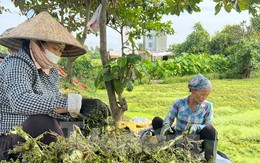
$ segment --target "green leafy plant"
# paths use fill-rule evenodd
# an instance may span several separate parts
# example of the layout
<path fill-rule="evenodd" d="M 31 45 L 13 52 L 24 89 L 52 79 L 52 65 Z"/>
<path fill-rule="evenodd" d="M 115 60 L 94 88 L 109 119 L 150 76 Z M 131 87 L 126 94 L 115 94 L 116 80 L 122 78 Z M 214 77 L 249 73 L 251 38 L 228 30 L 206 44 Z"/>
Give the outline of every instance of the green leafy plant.
<path fill-rule="evenodd" d="M 115 59 L 111 59 L 108 63 L 106 67 L 100 71 L 96 78 L 95 83 L 95 87 L 97 87 L 98 88 L 100 84 L 106 81 L 113 81 L 113 86 L 118 96 L 121 96 L 123 92 L 126 88 L 127 91 L 132 91 L 134 87 L 134 81 L 137 79 L 141 80 L 143 75 L 138 68 L 138 65 L 140 69 L 140 64 L 141 58 L 140 56 L 135 54 L 131 54 L 127 55 L 123 54 L 123 56 Z"/>
<path fill-rule="evenodd" d="M 182 53 L 181 55 L 171 59 L 169 59 L 166 61 L 159 59 L 154 62 L 148 61 L 148 60 L 143 62 L 144 67 L 148 72 L 152 79 L 158 80 L 160 79 L 161 80 L 172 77 L 177 76 L 191 75 L 199 73 L 223 72 L 227 70 L 228 66 L 228 59 L 223 56 L 225 55 L 210 55 L 205 53 L 199 54 L 194 54 Z"/>
<path fill-rule="evenodd" d="M 97 64 L 94 64 L 90 58 L 86 55 L 83 55 L 79 57 L 74 61 L 73 70 L 73 77 L 77 78 L 79 81 L 84 83 L 89 80 L 94 80 L 96 75 L 100 70 L 101 69 L 101 65 Z M 59 65 L 67 74 L 69 70 L 68 66 L 68 59 L 66 58 L 61 58 L 61 60 L 59 61 Z"/>

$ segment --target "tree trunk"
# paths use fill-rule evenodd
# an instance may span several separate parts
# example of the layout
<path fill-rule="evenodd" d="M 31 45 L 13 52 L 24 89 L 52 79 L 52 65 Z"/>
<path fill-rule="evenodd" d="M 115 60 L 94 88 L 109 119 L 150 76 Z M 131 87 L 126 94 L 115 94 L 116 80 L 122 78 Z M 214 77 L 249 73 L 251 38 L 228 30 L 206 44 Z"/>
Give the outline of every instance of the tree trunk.
<path fill-rule="evenodd" d="M 112 116 L 114 121 L 114 123 L 117 127 L 120 123 L 120 122 L 122 119 L 124 111 L 128 109 L 125 109 L 125 107 L 127 107 L 125 99 L 121 97 L 121 100 L 119 100 L 119 106 L 118 104 L 115 92 L 112 81 L 106 81 L 105 83 L 108 96 L 109 100 L 110 107 L 112 112 Z M 106 11 L 108 4 L 108 0 L 103 0 L 102 5 L 101 13 L 100 18 L 100 51 L 103 68 L 106 68 L 106 66 L 108 62 L 107 43 L 106 40 L 107 40 L 106 35 Z"/>
<path fill-rule="evenodd" d="M 67 72 L 68 70 L 67 75 L 68 73 L 67 80 L 70 84 L 71 82 L 72 84 L 72 80 L 71 80 L 73 76 L 73 63 L 77 57 L 68 57 L 68 67 Z"/>
<path fill-rule="evenodd" d="M 85 19 L 83 32 L 80 42 L 83 46 L 84 44 L 84 43 L 87 37 L 88 29 L 87 24 L 90 19 L 90 9 L 92 8 L 90 8 L 92 4 L 92 0 L 87 0 L 87 1 L 88 6 L 87 4 L 86 9 L 85 16 L 86 16 Z"/>
<path fill-rule="evenodd" d="M 120 32 L 121 40 L 121 52 L 123 55 L 124 51 L 124 37 L 123 33 L 124 33 L 123 29 L 124 29 L 122 26 L 120 30 L 121 34 Z"/>
<path fill-rule="evenodd" d="M 251 74 L 251 70 L 249 69 L 245 69 L 243 72 L 243 78 L 250 78 Z"/>
<path fill-rule="evenodd" d="M 77 40 L 83 45 L 84 45 L 84 43 L 87 37 L 88 27 L 87 29 L 87 24 L 90 18 L 90 7 L 92 3 L 92 0 L 87 0 L 88 4 L 87 2 L 88 6 L 87 4 L 85 15 L 86 15 L 84 25 L 85 23 L 82 36 L 80 39 L 81 40 Z M 72 83 L 72 80 L 71 80 L 73 76 L 73 62 L 78 58 L 76 57 L 68 57 L 68 67 L 67 72 L 68 76 L 67 77 L 67 81 L 70 83 Z"/>

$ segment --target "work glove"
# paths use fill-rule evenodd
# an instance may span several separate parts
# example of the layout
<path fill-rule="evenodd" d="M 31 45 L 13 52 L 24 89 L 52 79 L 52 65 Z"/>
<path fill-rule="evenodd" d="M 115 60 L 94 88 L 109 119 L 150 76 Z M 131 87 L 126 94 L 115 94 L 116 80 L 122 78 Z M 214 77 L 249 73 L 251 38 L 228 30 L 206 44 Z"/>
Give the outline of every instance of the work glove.
<path fill-rule="evenodd" d="M 171 127 L 167 122 L 162 128 L 160 134 L 160 138 L 163 138 L 166 133 L 166 132 L 173 133 L 174 133 L 174 132 Z"/>
<path fill-rule="evenodd" d="M 189 129 L 188 130 L 188 134 L 195 134 L 197 132 L 198 128 L 198 126 L 196 125 L 191 125 Z"/>
<path fill-rule="evenodd" d="M 79 117 L 77 116 L 79 115 L 82 104 L 82 96 L 80 94 L 70 93 L 68 95 L 68 111 L 73 118 Z"/>
<path fill-rule="evenodd" d="M 82 100 L 82 105 L 80 111 L 80 115 L 79 120 L 84 120 L 88 127 L 93 128 L 105 126 L 108 124 L 107 119 L 107 117 L 111 115 L 111 111 L 109 107 L 105 103 L 98 99 L 84 98 Z"/>

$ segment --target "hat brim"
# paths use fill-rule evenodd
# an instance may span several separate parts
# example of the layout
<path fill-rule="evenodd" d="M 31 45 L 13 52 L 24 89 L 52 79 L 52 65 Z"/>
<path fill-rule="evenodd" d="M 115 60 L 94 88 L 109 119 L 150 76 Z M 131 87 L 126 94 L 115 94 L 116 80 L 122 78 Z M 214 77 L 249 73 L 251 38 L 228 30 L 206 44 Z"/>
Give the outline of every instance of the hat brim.
<path fill-rule="evenodd" d="M 37 38 L 1 38 L 1 35 L 0 38 L 0 44 L 6 47 L 11 49 L 18 50 L 22 48 L 22 43 L 24 39 L 33 39 L 40 40 Z M 64 51 L 62 52 L 62 56 L 60 57 L 75 57 L 86 53 L 86 51 L 81 47 L 76 47 L 78 46 L 68 44 L 64 42 L 59 42 L 57 43 L 62 43 L 66 44 Z M 55 42 L 52 40 L 46 40 L 42 39 L 41 41 L 51 42 Z"/>
<path fill-rule="evenodd" d="M 62 54 L 62 57 L 73 57 L 81 55 L 86 53 L 86 51 L 84 47 L 73 37 L 71 33 L 52 17 L 49 13 L 45 12 L 42 12 L 37 15 L 31 19 L 27 20 L 16 27 L 0 36 L 0 44 L 8 48 L 15 49 L 13 50 L 18 50 L 22 48 L 22 43 L 24 39 L 33 40 L 39 40 L 47 42 L 49 42 L 64 43 L 66 46 Z"/>

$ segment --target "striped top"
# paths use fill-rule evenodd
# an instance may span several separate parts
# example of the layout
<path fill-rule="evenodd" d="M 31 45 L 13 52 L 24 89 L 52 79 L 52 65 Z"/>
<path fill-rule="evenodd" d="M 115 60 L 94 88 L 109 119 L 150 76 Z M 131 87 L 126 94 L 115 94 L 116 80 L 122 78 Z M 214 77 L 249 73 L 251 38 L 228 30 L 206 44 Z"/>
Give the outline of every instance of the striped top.
<path fill-rule="evenodd" d="M 57 70 L 54 66 L 50 71 L 50 75 L 46 75 L 41 69 L 37 69 L 34 63 L 29 56 L 23 49 L 11 55 L 8 55 L 5 59 L 0 65 L 0 135 L 4 134 L 11 130 L 13 126 L 20 125 L 31 115 L 44 114 L 56 118 L 67 120 L 71 117 L 67 114 L 63 115 L 58 114 L 53 111 L 56 108 L 63 108 L 67 109 L 67 99 L 62 97 L 59 91 L 58 87 L 59 79 L 59 75 Z"/>
<path fill-rule="evenodd" d="M 213 118 L 213 106 L 211 102 L 205 101 L 198 105 L 197 106 L 194 111 L 191 111 L 188 105 L 188 101 L 189 95 L 188 97 L 175 101 L 169 111 L 167 116 L 164 120 L 163 124 L 169 123 L 168 124 L 172 125 L 175 119 L 176 119 L 175 129 L 178 135 L 187 129 L 185 128 L 189 125 L 197 125 L 197 133 L 201 131 L 204 127 L 204 126 L 208 124 L 212 124 Z"/>

